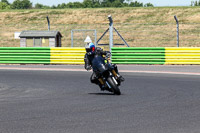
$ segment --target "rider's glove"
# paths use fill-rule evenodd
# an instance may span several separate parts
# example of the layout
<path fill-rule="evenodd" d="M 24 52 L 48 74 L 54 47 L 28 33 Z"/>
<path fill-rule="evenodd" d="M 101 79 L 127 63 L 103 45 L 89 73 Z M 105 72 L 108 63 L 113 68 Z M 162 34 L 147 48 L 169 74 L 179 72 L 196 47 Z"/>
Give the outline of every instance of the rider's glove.
<path fill-rule="evenodd" d="M 111 57 L 111 53 L 110 52 L 106 54 L 106 57 L 109 58 Z"/>

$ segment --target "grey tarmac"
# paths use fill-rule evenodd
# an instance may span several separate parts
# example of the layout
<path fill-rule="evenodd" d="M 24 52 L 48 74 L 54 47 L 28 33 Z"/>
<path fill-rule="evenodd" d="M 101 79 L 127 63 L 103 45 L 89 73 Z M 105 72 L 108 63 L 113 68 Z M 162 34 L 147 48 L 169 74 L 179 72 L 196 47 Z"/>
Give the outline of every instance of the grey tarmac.
<path fill-rule="evenodd" d="M 119 69 L 126 80 L 120 88 L 123 95 L 115 96 L 108 92 L 102 92 L 97 86 L 90 83 L 89 78 L 92 71 L 86 72 L 81 65 L 0 65 L 0 133 L 199 133 L 200 131 L 200 88 L 199 86 L 200 76 L 194 73 L 200 73 L 199 66 L 186 66 L 132 65 L 119 65 Z"/>

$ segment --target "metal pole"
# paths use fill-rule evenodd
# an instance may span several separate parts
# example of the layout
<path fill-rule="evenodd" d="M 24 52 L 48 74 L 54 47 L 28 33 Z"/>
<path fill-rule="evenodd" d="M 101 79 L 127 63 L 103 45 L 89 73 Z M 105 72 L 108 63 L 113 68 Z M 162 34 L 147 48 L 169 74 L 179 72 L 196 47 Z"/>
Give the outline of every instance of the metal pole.
<path fill-rule="evenodd" d="M 96 43 L 97 37 L 97 31 L 95 29 L 95 46 L 97 46 L 97 41 Z"/>
<path fill-rule="evenodd" d="M 50 23 L 48 15 L 47 17 L 48 27 L 48 31 L 50 31 Z"/>
<path fill-rule="evenodd" d="M 99 42 L 105 35 L 109 30 L 109 27 L 98 40 L 96 43 L 98 45 Z"/>
<path fill-rule="evenodd" d="M 179 22 L 175 14 L 174 19 L 176 20 L 177 26 L 177 47 L 179 47 Z"/>
<path fill-rule="evenodd" d="M 110 51 L 111 53 L 111 49 L 113 46 L 113 23 L 112 16 L 110 14 L 108 17 L 110 23 L 109 24 L 109 33 L 110 31 L 109 40 Z"/>
<path fill-rule="evenodd" d="M 73 30 L 71 30 L 71 47 L 73 47 Z"/>
<path fill-rule="evenodd" d="M 125 40 L 120 34 L 114 26 L 114 29 L 117 33 L 118 35 L 127 46 L 128 48 L 129 46 Z"/>

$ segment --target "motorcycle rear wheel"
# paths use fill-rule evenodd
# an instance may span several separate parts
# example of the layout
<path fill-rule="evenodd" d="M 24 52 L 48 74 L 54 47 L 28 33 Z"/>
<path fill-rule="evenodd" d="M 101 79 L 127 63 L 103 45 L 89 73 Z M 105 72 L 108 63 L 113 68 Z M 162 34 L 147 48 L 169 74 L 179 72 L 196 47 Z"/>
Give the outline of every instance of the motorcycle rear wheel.
<path fill-rule="evenodd" d="M 107 80 L 109 84 L 110 85 L 112 90 L 115 95 L 121 95 L 120 89 L 118 87 L 114 82 L 112 78 L 110 77 L 109 76 Z"/>

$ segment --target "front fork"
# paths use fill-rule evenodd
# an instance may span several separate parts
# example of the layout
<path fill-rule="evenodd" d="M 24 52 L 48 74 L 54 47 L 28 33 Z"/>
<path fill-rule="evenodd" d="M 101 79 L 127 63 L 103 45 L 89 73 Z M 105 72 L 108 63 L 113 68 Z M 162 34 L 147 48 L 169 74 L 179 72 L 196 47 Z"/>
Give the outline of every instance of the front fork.
<path fill-rule="evenodd" d="M 113 68 L 112 73 L 114 76 L 115 77 L 117 77 L 118 74 L 116 73 L 114 69 Z"/>
<path fill-rule="evenodd" d="M 118 76 L 118 75 L 115 71 L 114 69 L 111 71 L 113 75 L 115 78 L 116 80 Z M 103 86 L 105 83 L 105 79 L 104 81 L 102 77 L 101 77 L 97 79 L 99 80 L 99 81 Z"/>
<path fill-rule="evenodd" d="M 114 69 L 111 71 L 113 76 L 112 77 L 112 78 L 116 85 L 118 85 L 118 83 L 116 79 L 118 78 L 118 75 Z M 105 80 L 107 79 L 104 79 L 102 77 L 98 78 L 98 79 L 102 86 L 103 85 L 107 85 L 110 89 L 111 87 L 107 81 Z M 110 74 L 110 76 L 111 76 L 111 75 Z"/>
<path fill-rule="evenodd" d="M 114 75 L 113 79 L 117 86 L 118 84 L 118 87 L 121 83 L 119 79 L 119 74 L 117 74 L 117 73 L 114 68 L 112 71 L 113 77 Z"/>
<path fill-rule="evenodd" d="M 101 77 L 98 79 L 102 86 L 103 85 L 107 85 L 109 89 L 110 88 L 111 90 L 111 87 L 107 81 L 105 80 L 107 79 L 104 79 Z"/>
<path fill-rule="evenodd" d="M 101 77 L 98 79 L 101 84 L 104 85 L 105 84 L 103 78 Z"/>

